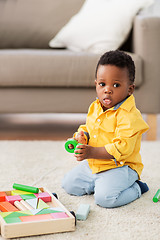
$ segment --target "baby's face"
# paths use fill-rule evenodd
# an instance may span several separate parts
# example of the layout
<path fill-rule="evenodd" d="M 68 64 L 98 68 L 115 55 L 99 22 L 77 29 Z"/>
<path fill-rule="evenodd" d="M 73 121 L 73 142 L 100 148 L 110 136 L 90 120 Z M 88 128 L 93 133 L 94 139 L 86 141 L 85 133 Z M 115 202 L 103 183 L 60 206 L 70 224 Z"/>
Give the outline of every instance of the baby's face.
<path fill-rule="evenodd" d="M 99 65 L 97 73 L 97 79 L 95 80 L 96 88 L 97 95 L 101 103 L 104 110 L 111 108 L 117 104 L 122 101 L 128 96 L 129 96 L 133 93 L 134 89 L 134 84 L 131 84 L 131 83 L 129 79 L 128 72 L 127 68 L 120 68 L 113 65 Z"/>

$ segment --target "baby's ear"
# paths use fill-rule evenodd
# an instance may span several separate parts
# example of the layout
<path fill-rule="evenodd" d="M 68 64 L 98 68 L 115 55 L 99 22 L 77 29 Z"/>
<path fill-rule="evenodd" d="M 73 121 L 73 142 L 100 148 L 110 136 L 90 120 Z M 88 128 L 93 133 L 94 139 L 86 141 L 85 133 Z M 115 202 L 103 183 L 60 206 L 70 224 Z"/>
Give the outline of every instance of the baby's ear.
<path fill-rule="evenodd" d="M 129 95 L 129 96 L 133 94 L 135 88 L 135 84 L 131 84 L 129 87 L 128 91 Z"/>

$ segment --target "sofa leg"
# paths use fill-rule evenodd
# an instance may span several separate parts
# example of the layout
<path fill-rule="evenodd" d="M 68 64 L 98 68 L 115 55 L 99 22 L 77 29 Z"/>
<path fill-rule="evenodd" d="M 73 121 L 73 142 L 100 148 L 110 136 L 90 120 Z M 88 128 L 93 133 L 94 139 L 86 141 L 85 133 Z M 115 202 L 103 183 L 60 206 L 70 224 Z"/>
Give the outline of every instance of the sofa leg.
<path fill-rule="evenodd" d="M 159 115 L 153 114 L 147 114 L 147 123 L 149 126 L 150 127 L 148 131 L 147 130 L 146 139 L 148 141 L 153 141 L 157 140 L 157 135 L 158 127 L 157 116 Z"/>

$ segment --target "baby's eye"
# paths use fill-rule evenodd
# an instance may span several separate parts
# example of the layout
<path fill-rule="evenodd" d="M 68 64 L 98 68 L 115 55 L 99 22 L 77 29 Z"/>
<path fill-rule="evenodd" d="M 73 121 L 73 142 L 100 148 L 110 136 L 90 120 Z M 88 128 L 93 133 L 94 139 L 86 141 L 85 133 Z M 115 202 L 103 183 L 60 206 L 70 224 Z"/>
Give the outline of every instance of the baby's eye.
<path fill-rule="evenodd" d="M 101 82 L 98 84 L 103 87 L 105 86 L 105 83 Z"/>
<path fill-rule="evenodd" d="M 116 88 L 120 86 L 120 84 L 119 83 L 115 83 L 113 86 Z"/>

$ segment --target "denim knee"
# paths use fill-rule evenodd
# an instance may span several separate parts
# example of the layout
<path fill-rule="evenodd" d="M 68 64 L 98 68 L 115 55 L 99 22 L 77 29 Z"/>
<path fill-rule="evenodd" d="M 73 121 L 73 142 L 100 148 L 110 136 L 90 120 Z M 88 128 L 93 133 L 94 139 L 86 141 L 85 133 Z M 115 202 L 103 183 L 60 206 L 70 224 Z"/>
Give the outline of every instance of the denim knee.
<path fill-rule="evenodd" d="M 73 193 L 76 191 L 74 190 L 74 186 L 72 185 L 73 181 L 70 181 L 68 177 L 66 175 L 62 181 L 62 187 L 68 194 L 73 195 L 77 195 Z"/>
<path fill-rule="evenodd" d="M 107 208 L 112 208 L 117 207 L 117 204 L 118 194 L 117 194 L 114 196 L 109 195 L 105 194 L 103 192 L 100 194 L 101 193 L 96 193 L 94 194 L 95 202 L 96 204 L 102 207 Z"/>
<path fill-rule="evenodd" d="M 64 189 L 68 194 L 77 196 L 81 196 L 85 194 L 86 194 L 85 188 L 83 188 L 83 187 L 80 183 L 80 179 L 75 176 L 75 177 L 70 174 L 67 174 L 64 178 L 62 182 L 62 188 L 64 188 Z"/>

